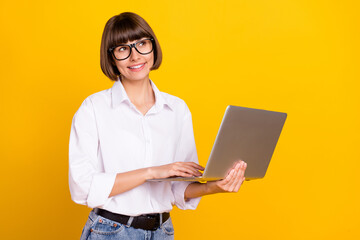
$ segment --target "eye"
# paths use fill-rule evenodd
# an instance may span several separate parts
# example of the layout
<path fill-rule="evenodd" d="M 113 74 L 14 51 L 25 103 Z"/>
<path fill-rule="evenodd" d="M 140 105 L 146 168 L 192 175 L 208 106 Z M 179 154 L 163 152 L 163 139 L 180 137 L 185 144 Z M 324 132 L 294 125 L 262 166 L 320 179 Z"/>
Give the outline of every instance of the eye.
<path fill-rule="evenodd" d="M 128 50 L 128 46 L 123 45 L 121 46 L 122 45 L 118 46 L 114 49 L 114 52 L 124 52 Z"/>
<path fill-rule="evenodd" d="M 139 45 L 140 47 L 146 45 L 146 41 L 141 41 L 138 43 L 138 47 Z"/>

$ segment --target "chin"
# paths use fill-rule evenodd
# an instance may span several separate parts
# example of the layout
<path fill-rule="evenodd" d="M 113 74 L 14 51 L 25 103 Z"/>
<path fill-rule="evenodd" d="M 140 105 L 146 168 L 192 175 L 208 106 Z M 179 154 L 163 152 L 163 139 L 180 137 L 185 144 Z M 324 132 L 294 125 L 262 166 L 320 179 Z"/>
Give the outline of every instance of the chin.
<path fill-rule="evenodd" d="M 140 81 L 145 79 L 149 79 L 149 75 L 142 75 L 144 76 L 140 76 L 126 77 L 125 76 L 121 79 L 123 80 L 132 81 Z"/>

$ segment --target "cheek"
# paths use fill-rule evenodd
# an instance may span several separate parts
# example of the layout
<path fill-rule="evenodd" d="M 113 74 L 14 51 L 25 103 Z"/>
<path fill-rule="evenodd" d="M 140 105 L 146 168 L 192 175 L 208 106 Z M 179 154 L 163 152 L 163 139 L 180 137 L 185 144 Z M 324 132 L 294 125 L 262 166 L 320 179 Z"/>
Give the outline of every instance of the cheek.
<path fill-rule="evenodd" d="M 150 64 L 149 63 L 150 67 L 151 68 L 152 68 L 154 64 L 154 55 L 155 54 L 151 53 L 151 56 L 149 60 L 148 61 Z"/>
<path fill-rule="evenodd" d="M 116 66 L 118 70 L 122 75 L 123 73 L 126 68 L 124 64 L 116 63 Z"/>

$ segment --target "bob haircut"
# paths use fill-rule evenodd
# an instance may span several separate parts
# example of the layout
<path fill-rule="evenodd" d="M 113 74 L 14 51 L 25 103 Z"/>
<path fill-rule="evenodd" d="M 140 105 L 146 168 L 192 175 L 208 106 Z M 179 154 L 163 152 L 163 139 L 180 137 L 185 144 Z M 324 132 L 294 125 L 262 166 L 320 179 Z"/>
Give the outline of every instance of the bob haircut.
<path fill-rule="evenodd" d="M 105 26 L 102 37 L 101 43 L 100 56 L 100 60 L 101 68 L 104 74 L 112 80 L 116 81 L 120 75 L 120 73 L 116 67 L 115 60 L 112 55 L 108 49 L 117 45 L 140 39 L 146 37 L 153 38 L 155 44 L 153 48 L 154 58 L 154 63 L 150 70 L 158 69 L 161 64 L 162 60 L 162 52 L 158 41 L 153 31 L 147 22 L 143 18 L 136 14 L 131 12 L 124 12 L 109 19 Z"/>

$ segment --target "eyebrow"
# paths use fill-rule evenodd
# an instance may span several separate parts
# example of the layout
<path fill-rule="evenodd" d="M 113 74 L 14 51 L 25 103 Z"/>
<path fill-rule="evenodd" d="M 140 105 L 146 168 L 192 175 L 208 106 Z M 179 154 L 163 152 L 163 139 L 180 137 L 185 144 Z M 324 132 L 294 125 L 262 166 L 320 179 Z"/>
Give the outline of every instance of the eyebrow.
<path fill-rule="evenodd" d="M 146 39 L 150 39 L 153 37 L 143 37 L 137 40 L 134 40 L 133 44 L 134 43 L 135 43 L 142 40 Z M 131 44 L 123 43 L 118 43 L 120 44 L 115 44 L 115 46 L 126 46 L 132 44 L 130 43 Z"/>

